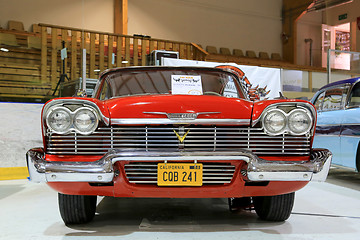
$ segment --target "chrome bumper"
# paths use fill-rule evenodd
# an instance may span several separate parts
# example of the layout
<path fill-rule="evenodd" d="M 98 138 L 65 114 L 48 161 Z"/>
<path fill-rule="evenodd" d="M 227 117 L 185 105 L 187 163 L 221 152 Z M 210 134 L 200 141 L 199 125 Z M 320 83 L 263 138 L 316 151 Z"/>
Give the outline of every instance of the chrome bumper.
<path fill-rule="evenodd" d="M 31 181 L 38 182 L 92 182 L 105 183 L 113 181 L 115 174 L 113 164 L 119 161 L 161 161 L 165 162 L 178 161 L 182 161 L 195 162 L 203 160 L 210 161 L 237 160 L 244 161 L 248 163 L 247 171 L 241 173 L 251 181 L 325 181 L 329 170 L 332 156 L 331 151 L 324 149 L 313 149 L 311 155 L 311 161 L 270 161 L 259 158 L 250 151 L 242 150 L 234 152 L 133 152 L 111 151 L 95 162 L 50 162 L 45 160 L 45 151 L 41 148 L 36 148 L 28 151 L 26 155 L 27 157 L 27 164 Z"/>

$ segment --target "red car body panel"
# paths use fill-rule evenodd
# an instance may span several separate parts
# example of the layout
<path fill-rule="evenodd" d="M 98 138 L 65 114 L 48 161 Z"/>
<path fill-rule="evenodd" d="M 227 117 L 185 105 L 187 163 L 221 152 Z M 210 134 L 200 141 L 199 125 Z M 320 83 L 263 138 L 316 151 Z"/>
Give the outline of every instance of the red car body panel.
<path fill-rule="evenodd" d="M 77 195 L 95 195 L 102 196 L 125 197 L 150 198 L 226 198 L 233 197 L 268 196 L 278 195 L 296 191 L 302 188 L 308 184 L 308 182 L 300 182 L 284 181 L 280 182 L 272 181 L 266 186 L 245 186 L 244 182 L 240 180 L 240 176 L 238 176 L 234 183 L 227 186 L 213 187 L 209 186 L 195 187 L 167 187 L 145 186 L 135 186 L 130 184 L 122 178 L 116 179 L 114 182 L 114 186 L 90 186 L 89 183 L 78 182 L 72 183 L 59 183 L 53 182 L 47 184 L 56 191 L 64 194 Z"/>
<path fill-rule="evenodd" d="M 226 119 L 228 118 L 233 119 L 250 119 L 251 117 L 252 107 L 253 103 L 249 101 L 241 99 L 217 97 L 218 96 L 202 96 L 180 95 L 153 95 L 149 96 L 142 96 L 120 97 L 104 101 L 109 110 L 111 118 L 165 118 L 161 115 L 145 114 L 143 112 L 155 112 L 178 113 L 188 113 L 211 112 L 218 112 L 217 114 L 205 115 L 199 115 L 199 118 Z"/>

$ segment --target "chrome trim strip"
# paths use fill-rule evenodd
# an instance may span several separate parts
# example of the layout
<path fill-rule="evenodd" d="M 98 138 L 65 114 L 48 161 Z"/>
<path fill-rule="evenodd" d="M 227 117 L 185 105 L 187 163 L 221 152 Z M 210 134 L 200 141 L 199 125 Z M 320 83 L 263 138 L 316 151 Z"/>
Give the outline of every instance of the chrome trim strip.
<path fill-rule="evenodd" d="M 160 161 L 166 162 L 173 161 L 180 161 L 195 162 L 199 160 L 214 161 L 234 160 L 247 162 L 248 165 L 246 173 L 250 181 L 309 181 L 309 179 L 320 181 L 325 181 L 328 172 L 332 155 L 330 151 L 325 149 L 313 149 L 311 155 L 311 161 L 268 161 L 260 158 L 248 151 L 240 149 L 232 152 L 168 152 L 164 151 L 160 152 L 135 152 L 111 151 L 106 154 L 100 159 L 94 162 L 50 162 L 45 160 L 45 151 L 41 148 L 32 149 L 27 152 L 27 163 L 31 181 L 40 182 L 100 182 L 102 183 L 111 182 L 115 176 L 113 165 L 117 162 L 122 161 L 145 161 L 143 162 Z M 304 175 L 308 174 L 309 178 Z"/>
<path fill-rule="evenodd" d="M 195 119 L 191 120 L 193 119 L 176 120 L 164 118 L 119 118 L 115 119 L 111 119 L 111 123 L 115 125 L 128 125 L 149 124 L 203 124 L 214 125 L 212 124 L 221 125 L 249 125 L 251 120 L 247 119 Z"/>
<path fill-rule="evenodd" d="M 341 124 L 317 124 L 317 127 L 326 127 L 339 126 L 339 128 Z M 360 124 L 356 124 L 356 125 L 360 125 Z M 349 125 L 351 125 L 350 123 Z"/>
<path fill-rule="evenodd" d="M 313 174 L 312 172 L 308 171 L 306 172 L 281 172 L 281 175 L 277 172 L 252 172 L 248 173 L 248 176 L 249 180 L 254 181 L 310 181 Z"/>
<path fill-rule="evenodd" d="M 317 124 L 317 127 L 330 126 L 338 126 L 342 125 L 347 126 L 360 126 L 360 123 L 343 123 L 339 124 L 339 123 L 337 124 Z"/>
<path fill-rule="evenodd" d="M 176 113 L 158 112 L 142 112 L 145 114 L 162 115 L 166 115 L 169 119 L 174 120 L 195 120 L 200 115 L 215 114 L 219 114 L 222 112 L 207 112 L 189 113 Z"/>
<path fill-rule="evenodd" d="M 336 138 L 340 137 L 340 134 L 335 135 L 333 134 L 322 134 L 316 133 L 315 137 L 338 137 Z"/>
<path fill-rule="evenodd" d="M 339 135 L 324 134 L 316 134 L 315 137 L 334 137 L 338 138 L 340 137 L 355 138 L 360 138 L 360 136 L 352 135 L 341 135 L 337 134 Z"/>
<path fill-rule="evenodd" d="M 352 135 L 340 135 L 341 137 L 354 138 L 360 138 L 360 136 Z M 337 137 L 339 137 L 338 135 Z"/>

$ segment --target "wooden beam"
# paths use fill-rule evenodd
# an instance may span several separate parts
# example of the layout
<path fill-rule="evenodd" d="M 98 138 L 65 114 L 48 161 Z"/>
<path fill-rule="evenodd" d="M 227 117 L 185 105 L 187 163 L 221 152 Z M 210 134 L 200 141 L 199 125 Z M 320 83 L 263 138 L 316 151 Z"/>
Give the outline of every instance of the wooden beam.
<path fill-rule="evenodd" d="M 297 46 L 296 42 L 297 36 L 297 20 L 306 13 L 306 9 L 313 3 L 313 0 L 300 0 L 296 1 L 290 0 L 283 0 L 283 14 L 282 19 L 283 17 L 282 33 L 283 55 L 283 59 L 291 63 L 296 63 L 297 53 Z"/>
<path fill-rule="evenodd" d="M 118 34 L 122 34 L 127 35 L 128 29 L 128 0 L 114 0 L 114 33 Z"/>
<path fill-rule="evenodd" d="M 51 28 L 51 80 L 52 88 L 55 89 L 58 80 L 57 67 L 57 42 L 58 30 L 57 28 L 53 28 L 52 30 Z"/>
<path fill-rule="evenodd" d="M 100 71 L 104 71 L 105 70 L 104 63 L 104 34 L 99 34 L 99 65 Z"/>
<path fill-rule="evenodd" d="M 95 71 L 94 73 L 95 67 L 95 60 L 96 60 L 95 56 L 96 51 L 95 46 L 95 40 L 96 36 L 95 33 L 90 33 L 90 57 L 89 64 L 90 62 L 89 70 L 90 78 L 95 78 Z"/>
<path fill-rule="evenodd" d="M 122 61 L 123 53 L 122 55 L 123 43 L 123 37 L 117 36 L 117 48 L 116 61 L 116 65 L 117 67 L 121 67 L 122 65 Z"/>
<path fill-rule="evenodd" d="M 74 80 L 77 79 L 77 31 L 71 31 L 71 68 L 70 66 L 71 72 L 71 76 L 70 80 Z"/>
<path fill-rule="evenodd" d="M 41 80 L 43 83 L 47 82 L 47 28 L 45 27 L 41 27 Z"/>
<path fill-rule="evenodd" d="M 108 63 L 107 67 L 108 69 L 113 68 L 113 42 L 114 42 L 113 40 L 113 36 L 110 36 L 109 34 L 108 39 Z"/>

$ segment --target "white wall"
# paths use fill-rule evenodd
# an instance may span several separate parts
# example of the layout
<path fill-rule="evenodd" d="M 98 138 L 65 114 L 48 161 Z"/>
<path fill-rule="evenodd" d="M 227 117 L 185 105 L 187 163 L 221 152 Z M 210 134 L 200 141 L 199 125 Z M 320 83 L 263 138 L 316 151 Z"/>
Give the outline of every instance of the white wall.
<path fill-rule="evenodd" d="M 218 47 L 238 48 L 243 50 L 265 51 L 269 53 L 275 52 L 282 53 L 282 48 L 280 36 L 282 29 L 281 14 L 282 0 L 257 0 L 253 1 L 243 0 L 229 0 L 225 1 L 209 0 L 129 0 L 128 21 L 129 34 L 140 34 L 149 35 L 155 38 L 159 38 L 189 42 L 194 42 L 200 44 L 204 47 L 210 45 Z"/>
<path fill-rule="evenodd" d="M 31 31 L 31 24 L 43 23 L 66 26 L 78 28 L 82 28 L 107 32 L 113 32 L 113 20 L 114 16 L 113 5 L 113 0 L 63 0 L 59 1 L 51 0 L 0 0 L 0 26 L 6 30 L 8 20 L 22 21 L 24 24 L 25 30 Z"/>

